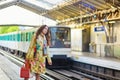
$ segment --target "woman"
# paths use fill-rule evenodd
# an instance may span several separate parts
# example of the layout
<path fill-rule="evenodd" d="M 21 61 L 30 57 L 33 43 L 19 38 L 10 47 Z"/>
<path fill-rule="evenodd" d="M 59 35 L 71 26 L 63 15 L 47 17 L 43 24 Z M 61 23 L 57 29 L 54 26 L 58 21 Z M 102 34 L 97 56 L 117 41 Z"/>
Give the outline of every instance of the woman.
<path fill-rule="evenodd" d="M 46 25 L 42 25 L 37 31 L 32 38 L 29 49 L 28 50 L 26 57 L 26 60 L 28 60 L 30 64 L 30 68 L 31 72 L 35 73 L 36 79 L 36 80 L 40 80 L 40 74 L 45 73 L 46 68 L 45 67 L 45 61 L 47 57 L 48 64 L 51 65 L 52 65 L 52 63 L 51 59 L 48 54 L 49 54 L 49 49 L 48 51 L 50 44 L 50 39 L 51 35 L 50 37 L 50 31 L 48 30 L 48 26 Z M 28 78 L 25 78 L 25 80 L 28 80 Z"/>

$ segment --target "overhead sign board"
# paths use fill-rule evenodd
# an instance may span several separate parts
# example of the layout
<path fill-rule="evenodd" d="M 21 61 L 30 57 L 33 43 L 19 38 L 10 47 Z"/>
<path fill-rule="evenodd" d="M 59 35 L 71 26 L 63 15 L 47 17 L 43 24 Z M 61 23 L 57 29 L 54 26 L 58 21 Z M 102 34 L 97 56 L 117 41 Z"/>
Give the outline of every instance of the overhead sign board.
<path fill-rule="evenodd" d="M 104 26 L 99 26 L 101 27 L 95 27 L 94 30 L 95 32 L 104 31 Z"/>

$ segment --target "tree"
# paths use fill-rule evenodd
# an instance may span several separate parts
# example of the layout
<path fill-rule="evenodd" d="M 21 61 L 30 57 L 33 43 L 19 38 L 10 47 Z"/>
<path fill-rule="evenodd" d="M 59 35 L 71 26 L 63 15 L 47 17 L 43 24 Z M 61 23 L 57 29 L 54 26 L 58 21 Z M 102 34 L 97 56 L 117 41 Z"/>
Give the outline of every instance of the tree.
<path fill-rule="evenodd" d="M 17 31 L 19 30 L 19 26 L 0 26 L 0 34 L 12 32 Z"/>

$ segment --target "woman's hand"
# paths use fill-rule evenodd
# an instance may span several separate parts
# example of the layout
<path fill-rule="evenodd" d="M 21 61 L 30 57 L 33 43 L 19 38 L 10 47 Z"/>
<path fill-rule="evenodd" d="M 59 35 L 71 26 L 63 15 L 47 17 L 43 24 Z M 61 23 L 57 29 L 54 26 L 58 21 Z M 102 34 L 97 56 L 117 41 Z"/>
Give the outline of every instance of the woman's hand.
<path fill-rule="evenodd" d="M 49 61 L 48 64 L 51 65 L 52 65 L 52 61 Z"/>

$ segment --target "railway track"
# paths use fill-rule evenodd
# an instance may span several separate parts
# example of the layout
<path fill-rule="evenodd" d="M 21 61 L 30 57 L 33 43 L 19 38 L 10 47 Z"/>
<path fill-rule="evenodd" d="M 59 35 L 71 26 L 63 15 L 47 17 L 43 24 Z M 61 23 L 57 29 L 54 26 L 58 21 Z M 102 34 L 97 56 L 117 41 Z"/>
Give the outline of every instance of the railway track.
<path fill-rule="evenodd" d="M 46 74 L 42 74 L 40 77 L 43 79 L 41 80 L 73 80 L 73 79 L 66 76 L 58 73 L 48 69 L 47 70 Z M 6 57 L 11 61 L 16 64 L 16 65 L 21 66 L 24 64 L 24 59 L 19 58 L 19 57 L 9 53 L 5 51 L 1 51 L 0 49 L 0 53 Z"/>
<path fill-rule="evenodd" d="M 92 77 L 89 75 L 79 72 L 78 72 L 74 70 L 70 70 L 60 69 L 61 70 L 55 69 L 50 69 L 52 70 L 48 69 L 47 70 L 46 74 L 42 74 L 41 76 L 42 80 L 103 80 L 98 78 L 92 76 Z M 11 61 L 17 65 L 20 66 L 22 66 L 24 62 L 24 59 L 17 57 L 19 56 L 14 55 L 2 50 L 0 50 L 0 53 L 6 57 Z"/>

